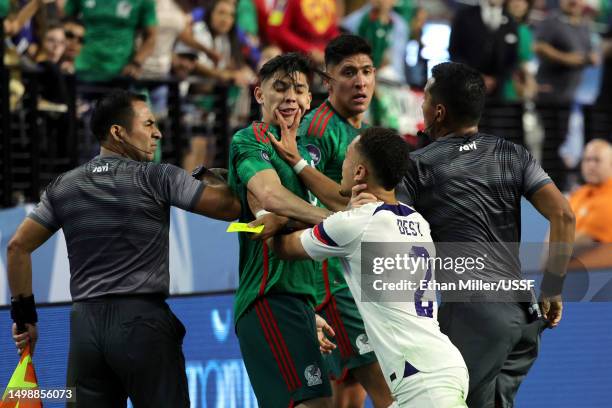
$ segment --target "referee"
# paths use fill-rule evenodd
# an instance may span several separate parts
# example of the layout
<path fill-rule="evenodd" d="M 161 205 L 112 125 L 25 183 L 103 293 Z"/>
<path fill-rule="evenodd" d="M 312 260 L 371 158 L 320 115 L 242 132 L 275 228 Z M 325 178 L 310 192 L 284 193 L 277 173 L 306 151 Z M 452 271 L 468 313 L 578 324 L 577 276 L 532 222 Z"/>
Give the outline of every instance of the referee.
<path fill-rule="evenodd" d="M 61 228 L 65 236 L 70 264 L 70 289 L 73 302 L 70 327 L 70 346 L 66 385 L 76 389 L 76 407 L 125 407 L 128 396 L 136 407 L 190 407 L 182 344 L 185 328 L 164 301 L 169 294 L 169 241 L 170 207 L 174 206 L 214 218 L 230 220 L 239 216 L 240 204 L 225 183 L 211 175 L 199 181 L 174 165 L 150 163 L 162 136 L 143 97 L 124 91 L 117 91 L 102 98 L 97 104 L 91 120 L 91 130 L 101 143 L 100 155 L 83 165 L 59 176 L 47 186 L 38 205 L 19 227 L 8 247 L 8 276 L 12 299 L 13 335 L 20 353 L 29 340 L 33 349 L 37 336 L 37 317 L 32 289 L 31 253 Z M 17 327 L 26 329 L 19 335 Z"/>
<path fill-rule="evenodd" d="M 427 84 L 422 108 L 427 132 L 433 141 L 430 145 L 411 154 L 417 168 L 416 172 L 407 175 L 398 187 L 398 199 L 415 207 L 429 223 L 440 257 L 446 249 L 451 253 L 458 247 L 469 248 L 470 244 L 489 249 L 485 270 L 473 275 L 466 274 L 460 279 L 476 279 L 486 282 L 495 282 L 501 279 L 522 279 L 517 245 L 520 241 L 520 198 L 524 195 L 551 224 L 550 255 L 543 281 L 540 303 L 541 315 L 529 292 L 521 301 L 514 297 L 479 298 L 477 292 L 461 298 L 462 293 L 443 293 L 438 317 L 441 329 L 459 349 L 468 367 L 470 383 L 467 405 L 472 408 L 512 407 L 518 387 L 537 357 L 541 330 L 546 326 L 555 327 L 560 321 L 562 308 L 561 287 L 574 238 L 574 216 L 567 201 L 548 176 L 525 148 L 499 137 L 480 133 L 478 127 L 485 100 L 485 88 L 481 75 L 464 64 L 444 63 L 435 67 Z M 455 243 L 441 249 L 440 243 Z M 456 279 L 458 271 L 449 273 Z"/>

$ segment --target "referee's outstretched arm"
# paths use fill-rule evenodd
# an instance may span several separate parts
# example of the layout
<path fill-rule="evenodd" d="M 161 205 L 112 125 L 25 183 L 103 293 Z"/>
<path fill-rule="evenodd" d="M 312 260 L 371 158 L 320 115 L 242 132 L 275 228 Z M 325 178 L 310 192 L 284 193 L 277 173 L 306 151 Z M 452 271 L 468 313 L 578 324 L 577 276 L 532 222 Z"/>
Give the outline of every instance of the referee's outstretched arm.
<path fill-rule="evenodd" d="M 534 206 L 550 223 L 550 237 L 549 254 L 542 284 L 542 293 L 540 303 L 543 315 L 549 322 L 549 327 L 556 327 L 560 322 L 562 315 L 562 306 L 561 295 L 563 281 L 572 252 L 575 235 L 575 217 L 567 200 L 553 183 L 549 183 L 533 193 L 529 200 Z"/>
<path fill-rule="evenodd" d="M 193 212 L 213 218 L 217 219 L 230 221 L 238 218 L 241 210 L 241 203 L 230 188 L 226 183 L 209 184 L 203 190 L 199 199 L 193 209 Z"/>

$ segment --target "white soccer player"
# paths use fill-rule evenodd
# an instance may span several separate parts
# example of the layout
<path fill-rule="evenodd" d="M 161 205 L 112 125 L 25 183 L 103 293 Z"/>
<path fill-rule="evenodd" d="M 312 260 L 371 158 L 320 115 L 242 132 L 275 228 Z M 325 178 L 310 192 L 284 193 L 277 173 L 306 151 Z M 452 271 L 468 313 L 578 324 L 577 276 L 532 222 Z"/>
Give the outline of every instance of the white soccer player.
<path fill-rule="evenodd" d="M 341 194 L 348 196 L 355 185 L 367 184 L 367 191 L 378 201 L 345 211 L 336 213 L 314 227 L 271 239 L 270 245 L 281 258 L 322 260 L 333 256 L 342 258 L 346 280 L 355 299 L 364 322 L 367 336 L 376 353 L 386 380 L 399 407 L 440 408 L 466 407 L 465 401 L 468 388 L 468 372 L 460 352 L 440 330 L 436 319 L 437 307 L 433 290 L 418 290 L 422 284 L 433 280 L 433 271 L 426 260 L 436 256 L 427 221 L 412 208 L 396 201 L 394 188 L 406 172 L 413 170 L 413 164 L 408 158 L 409 148 L 399 135 L 390 130 L 382 128 L 369 128 L 349 145 L 343 165 L 342 173 Z M 414 262 L 410 265 L 421 265 L 401 275 L 405 282 L 413 282 L 415 290 L 403 292 L 390 289 L 377 291 L 390 276 L 379 270 L 373 274 L 374 268 L 362 275 L 362 254 L 365 262 L 396 270 L 406 267 L 400 255 L 400 266 L 393 254 L 402 246 L 414 261 L 421 256 L 423 262 Z M 385 262 L 375 262 L 372 258 L 382 258 Z"/>

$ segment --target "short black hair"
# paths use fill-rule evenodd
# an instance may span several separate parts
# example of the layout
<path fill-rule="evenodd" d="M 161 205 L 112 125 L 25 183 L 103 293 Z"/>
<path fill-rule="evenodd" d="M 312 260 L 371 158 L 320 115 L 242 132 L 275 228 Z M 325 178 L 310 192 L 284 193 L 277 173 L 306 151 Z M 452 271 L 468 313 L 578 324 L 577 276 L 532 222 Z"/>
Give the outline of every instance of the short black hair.
<path fill-rule="evenodd" d="M 259 80 L 262 82 L 273 77 L 277 72 L 281 71 L 287 74 L 291 74 L 295 72 L 300 72 L 307 76 L 309 81 L 312 80 L 313 73 L 318 71 L 313 65 L 310 59 L 301 53 L 292 52 L 279 55 L 271 59 L 262 66 L 259 71 Z"/>
<path fill-rule="evenodd" d="M 106 141 L 111 127 L 116 124 L 124 127 L 130 131 L 132 122 L 134 116 L 133 103 L 139 101 L 147 102 L 146 96 L 128 91 L 122 90 L 114 90 L 99 99 L 96 104 L 91 117 L 90 128 L 92 132 L 100 142 Z"/>
<path fill-rule="evenodd" d="M 407 173 L 414 171 L 414 165 L 409 156 L 411 149 L 407 142 L 395 131 L 391 129 L 380 127 L 372 127 L 367 129 L 361 134 L 359 139 L 355 146 L 358 151 L 368 162 L 371 166 L 370 170 L 375 178 L 386 190 L 393 190 Z"/>
<path fill-rule="evenodd" d="M 435 66 L 432 70 L 432 75 L 435 80 L 429 91 L 435 104 L 440 103 L 446 107 L 448 117 L 450 122 L 455 125 L 474 125 L 479 123 L 485 103 L 485 85 L 481 74 L 473 68 L 461 63 L 447 62 Z"/>
<path fill-rule="evenodd" d="M 352 34 L 342 34 L 329 42 L 325 49 L 325 66 L 331 66 L 336 65 L 342 62 L 345 58 L 359 54 L 364 54 L 372 58 L 372 49 L 366 40 L 359 36 Z"/>

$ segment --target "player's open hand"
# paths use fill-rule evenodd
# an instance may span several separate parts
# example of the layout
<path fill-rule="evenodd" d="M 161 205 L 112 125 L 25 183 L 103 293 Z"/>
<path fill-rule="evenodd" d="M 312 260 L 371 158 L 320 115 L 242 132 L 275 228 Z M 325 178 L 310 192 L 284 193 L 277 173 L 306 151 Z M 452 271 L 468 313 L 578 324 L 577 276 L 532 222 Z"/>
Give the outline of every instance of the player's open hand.
<path fill-rule="evenodd" d="M 337 346 L 327 338 L 327 336 L 334 337 L 335 333 L 330 325 L 326 321 L 325 319 L 317 314 L 315 314 L 316 320 L 317 335 L 320 347 L 320 352 L 327 354 L 331 353 Z"/>
<path fill-rule="evenodd" d="M 379 201 L 377 197 L 370 193 L 363 191 L 367 188 L 367 184 L 358 184 L 353 187 L 352 190 L 351 198 L 348 204 L 347 209 L 358 208 L 366 204 Z"/>
<path fill-rule="evenodd" d="M 26 322 L 26 331 L 19 333 L 17 326 L 14 322 L 12 328 L 12 336 L 19 354 L 20 356 L 23 352 L 23 351 L 28 343 L 30 344 L 30 351 L 32 355 L 33 355 L 36 342 L 38 338 L 37 325 L 27 324 Z"/>
<path fill-rule="evenodd" d="M 294 116 L 293 122 L 290 127 L 289 125 L 281 113 L 277 110 L 275 110 L 275 115 L 280 126 L 281 132 L 281 137 L 278 141 L 273 135 L 268 134 L 271 143 L 281 158 L 290 165 L 293 166 L 298 163 L 301 158 L 297 145 L 297 134 L 302 115 L 302 110 L 298 108 Z"/>
<path fill-rule="evenodd" d="M 553 296 L 549 297 L 543 294 L 540 300 L 540 307 L 542 314 L 546 320 L 548 320 L 548 328 L 554 328 L 558 326 L 561 320 L 562 316 L 563 305 L 561 295 Z"/>
<path fill-rule="evenodd" d="M 249 238 L 252 240 L 260 240 L 265 241 L 277 234 L 285 227 L 289 220 L 289 218 L 277 215 L 272 213 L 268 213 L 260 217 L 248 224 L 251 227 L 256 227 L 264 224 L 264 228 L 262 232 L 258 234 L 254 234 Z"/>

